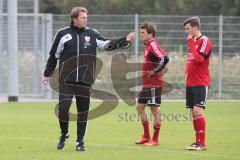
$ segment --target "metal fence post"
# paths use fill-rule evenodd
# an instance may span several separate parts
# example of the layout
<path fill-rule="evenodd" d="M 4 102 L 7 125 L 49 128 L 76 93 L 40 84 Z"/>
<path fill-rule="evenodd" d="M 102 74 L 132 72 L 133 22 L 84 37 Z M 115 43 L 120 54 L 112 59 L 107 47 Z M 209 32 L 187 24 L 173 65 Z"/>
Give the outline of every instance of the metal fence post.
<path fill-rule="evenodd" d="M 2 59 L 3 55 L 3 2 L 4 1 L 0 0 L 0 58 L 1 56 L 0 61 L 0 66 L 2 66 L 3 66 L 3 59 L 2 61 L 3 57 Z M 0 94 L 4 93 L 3 92 L 3 86 L 2 88 L 3 84 L 3 71 L 2 67 L 0 69 Z"/>
<path fill-rule="evenodd" d="M 49 52 L 51 48 L 53 37 L 53 15 L 51 14 L 46 14 L 44 19 L 46 20 L 44 22 L 45 26 L 45 51 L 44 49 L 45 55 L 45 62 L 46 62 L 49 56 Z M 46 96 L 48 100 L 52 99 L 52 91 L 49 85 L 48 84 L 46 91 Z"/>
<path fill-rule="evenodd" d="M 222 50 L 223 44 L 222 45 L 223 37 L 223 17 L 221 14 L 219 17 L 219 46 L 218 50 L 219 54 L 219 58 L 218 73 L 218 98 L 221 98 L 222 96 L 222 62 L 223 54 L 222 56 L 223 52 Z"/>
<path fill-rule="evenodd" d="M 18 78 L 19 80 L 18 73 L 18 27 L 17 8 L 17 0 L 8 0 L 8 84 L 9 82 L 8 89 L 8 101 L 18 101 L 19 91 L 19 83 Z"/>
<path fill-rule="evenodd" d="M 139 40 L 138 36 L 138 32 L 139 20 L 139 15 L 137 14 L 135 14 L 134 19 L 134 28 L 136 35 L 135 40 L 134 44 L 135 42 L 135 46 L 134 50 L 136 63 L 137 64 L 136 67 L 136 77 L 138 77 L 138 72 L 139 74 L 138 69 L 138 65 L 139 61 L 138 59 L 139 55 L 138 51 L 139 53 L 139 49 L 138 38 Z M 135 89 L 137 89 L 139 78 L 136 79 Z M 136 99 L 137 97 L 137 91 L 135 97 Z"/>
<path fill-rule="evenodd" d="M 32 83 L 33 91 L 34 93 L 38 93 L 38 86 L 40 85 L 36 85 L 40 83 L 39 70 L 39 59 L 40 61 L 39 54 L 39 4 L 38 0 L 34 0 L 34 38 L 33 47 L 34 47 L 33 51 L 34 59 L 33 57 L 34 62 L 32 68 L 33 66 L 33 75 L 34 75 Z"/>

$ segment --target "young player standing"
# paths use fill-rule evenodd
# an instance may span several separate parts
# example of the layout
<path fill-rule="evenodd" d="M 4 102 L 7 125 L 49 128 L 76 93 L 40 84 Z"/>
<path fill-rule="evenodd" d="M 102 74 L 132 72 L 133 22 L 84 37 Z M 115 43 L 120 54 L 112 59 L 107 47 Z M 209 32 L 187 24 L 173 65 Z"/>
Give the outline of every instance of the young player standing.
<path fill-rule="evenodd" d="M 202 34 L 200 28 L 200 21 L 199 17 L 192 17 L 184 21 L 184 25 L 185 31 L 187 35 L 187 40 L 188 48 L 186 64 L 186 104 L 187 108 L 190 108 L 192 113 L 194 130 L 195 130 L 196 142 L 184 148 L 190 150 L 205 150 L 206 148 L 205 140 L 206 130 L 206 123 L 204 113 L 205 105 L 207 97 L 208 92 L 208 88 L 210 84 L 209 65 L 210 55 L 212 48 L 212 43 L 210 39 Z"/>
<path fill-rule="evenodd" d="M 163 85 L 162 82 L 162 75 L 161 71 L 165 66 L 169 60 L 165 52 L 161 48 L 159 44 L 154 40 L 156 30 L 153 24 L 145 22 L 140 28 L 140 37 L 146 46 L 144 53 L 143 72 L 143 86 L 142 90 L 139 95 L 138 103 L 136 107 L 142 123 L 144 131 L 144 135 L 137 141 L 136 140 L 135 144 L 142 144 L 145 146 L 153 146 L 158 145 L 158 138 L 160 130 L 161 123 L 160 122 L 160 109 L 159 109 L 161 102 L 161 94 Z M 154 131 L 152 139 L 150 136 L 149 127 L 149 123 L 147 115 L 145 111 L 145 105 L 149 106 L 154 117 L 154 126 L 153 124 Z"/>

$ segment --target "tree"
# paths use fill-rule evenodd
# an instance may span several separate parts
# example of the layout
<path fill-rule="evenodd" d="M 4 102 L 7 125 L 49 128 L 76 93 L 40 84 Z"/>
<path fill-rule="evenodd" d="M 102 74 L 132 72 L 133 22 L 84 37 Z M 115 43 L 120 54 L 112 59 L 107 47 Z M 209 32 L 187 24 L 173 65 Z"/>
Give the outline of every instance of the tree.
<path fill-rule="evenodd" d="M 45 13 L 47 12 L 49 13 L 68 14 L 70 13 L 72 7 L 77 6 L 82 6 L 87 8 L 90 14 L 136 14 L 134 13 L 143 14 L 147 14 L 170 15 L 206 15 L 215 16 L 221 14 L 227 16 L 240 16 L 240 0 L 150 0 L 91 0 L 60 0 L 62 1 L 56 0 L 41 0 L 41 7 L 40 11 Z"/>

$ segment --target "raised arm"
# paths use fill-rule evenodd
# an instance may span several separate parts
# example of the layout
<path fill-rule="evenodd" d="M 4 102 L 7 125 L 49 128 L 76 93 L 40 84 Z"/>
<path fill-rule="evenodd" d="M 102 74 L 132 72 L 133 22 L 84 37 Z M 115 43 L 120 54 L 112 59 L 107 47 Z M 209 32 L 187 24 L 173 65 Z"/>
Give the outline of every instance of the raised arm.
<path fill-rule="evenodd" d="M 193 54 L 196 62 L 200 63 L 204 62 L 204 60 L 208 58 L 211 51 L 211 43 L 209 39 L 208 38 L 204 38 L 204 41 L 203 39 L 201 47 L 198 51 L 195 47 L 195 44 L 193 38 L 189 37 L 188 38 L 188 46 L 190 50 Z"/>
<path fill-rule="evenodd" d="M 133 32 L 129 33 L 127 36 L 112 40 L 104 38 L 100 33 L 95 30 L 93 31 L 95 31 L 97 47 L 101 49 L 109 50 L 113 50 L 118 49 L 122 47 L 126 47 L 126 45 L 127 45 L 134 39 L 135 35 L 135 33 Z"/>

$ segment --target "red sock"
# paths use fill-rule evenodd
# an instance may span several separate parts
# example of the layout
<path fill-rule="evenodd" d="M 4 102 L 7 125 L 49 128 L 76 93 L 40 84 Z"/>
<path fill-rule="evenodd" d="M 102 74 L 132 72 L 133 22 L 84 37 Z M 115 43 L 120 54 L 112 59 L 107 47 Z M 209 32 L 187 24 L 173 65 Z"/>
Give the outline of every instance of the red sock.
<path fill-rule="evenodd" d="M 204 115 L 201 120 L 200 118 L 200 126 L 199 131 L 201 144 L 205 145 L 205 141 L 206 129 L 206 123 Z"/>
<path fill-rule="evenodd" d="M 200 140 L 200 136 L 198 131 L 197 122 L 195 121 L 197 121 L 193 115 L 193 123 L 195 134 L 196 142 L 197 144 Z"/>
<path fill-rule="evenodd" d="M 143 123 L 142 123 L 144 131 L 144 133 L 143 137 L 148 138 L 150 138 L 149 123 L 150 122 L 145 122 Z"/>
<path fill-rule="evenodd" d="M 158 139 L 160 130 L 160 126 L 161 125 L 157 124 L 155 125 L 154 126 L 154 132 L 152 140 L 156 141 L 157 143 L 158 141 Z"/>
<path fill-rule="evenodd" d="M 206 124 L 204 115 L 199 115 L 194 117 L 196 123 L 198 135 L 198 139 L 197 139 L 196 143 L 199 143 L 205 145 L 205 141 L 206 129 Z"/>

